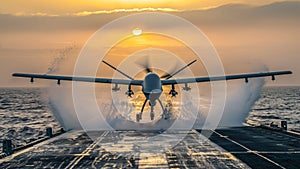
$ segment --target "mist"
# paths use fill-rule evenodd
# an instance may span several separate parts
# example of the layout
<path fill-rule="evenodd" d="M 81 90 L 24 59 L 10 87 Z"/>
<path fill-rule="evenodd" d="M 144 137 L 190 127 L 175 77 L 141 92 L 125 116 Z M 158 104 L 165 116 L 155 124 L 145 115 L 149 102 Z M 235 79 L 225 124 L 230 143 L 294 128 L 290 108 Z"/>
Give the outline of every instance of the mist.
<path fill-rule="evenodd" d="M 53 83 L 48 83 L 48 99 L 51 110 L 57 120 L 65 130 L 76 130 L 80 129 L 91 130 L 111 130 L 115 129 L 122 130 L 142 130 L 167 129 L 171 127 L 177 129 L 203 128 L 210 129 L 217 127 L 222 128 L 236 126 L 242 126 L 251 109 L 255 102 L 259 98 L 261 90 L 264 84 L 264 78 L 259 78 L 255 79 L 249 79 L 249 83 L 245 83 L 244 80 L 240 80 L 227 83 L 227 93 L 225 103 L 224 111 L 210 111 L 211 107 L 217 107 L 220 105 L 213 105 L 211 101 L 210 84 L 192 86 L 192 92 L 180 91 L 180 96 L 176 98 L 162 96 L 162 100 L 166 104 L 169 99 L 173 104 L 171 118 L 167 120 L 161 119 L 161 110 L 159 106 L 155 107 L 156 118 L 152 123 L 149 119 L 149 108 L 147 105 L 143 115 L 146 120 L 139 123 L 135 123 L 135 115 L 139 110 L 134 104 L 143 101 L 144 97 L 140 91 L 142 88 L 134 88 L 135 98 L 131 99 L 125 96 L 126 86 L 122 86 L 120 92 L 111 92 L 111 85 L 101 84 L 97 84 L 95 90 L 89 90 L 88 86 L 93 84 L 80 83 L 80 103 L 79 108 L 74 105 L 74 95 L 71 83 L 65 82 L 58 86 Z M 57 56 L 50 62 L 49 73 L 64 74 L 71 72 L 74 67 L 69 65 L 78 57 L 75 54 L 78 48 L 71 45 L 57 51 Z M 262 71 L 266 71 L 266 68 L 255 65 L 247 68 L 256 72 Z M 194 94 L 198 87 L 201 94 Z M 96 100 L 92 97 L 96 91 Z M 215 110 L 221 110 L 222 108 L 212 109 Z M 169 89 L 166 89 L 166 96 Z M 96 102 L 96 109 L 93 107 Z M 180 85 L 177 89 L 181 89 Z M 186 124 L 192 124 L 187 126 Z"/>
<path fill-rule="evenodd" d="M 251 109 L 255 102 L 260 98 L 260 94 L 264 84 L 264 79 L 260 78 L 258 79 L 251 79 L 246 85 L 244 82 L 237 84 L 229 84 L 228 88 L 228 94 L 227 94 L 225 106 L 221 121 L 220 120 L 219 127 L 223 128 L 224 127 L 235 127 L 242 126 L 248 116 Z M 218 113 L 220 112 L 215 112 Z"/>

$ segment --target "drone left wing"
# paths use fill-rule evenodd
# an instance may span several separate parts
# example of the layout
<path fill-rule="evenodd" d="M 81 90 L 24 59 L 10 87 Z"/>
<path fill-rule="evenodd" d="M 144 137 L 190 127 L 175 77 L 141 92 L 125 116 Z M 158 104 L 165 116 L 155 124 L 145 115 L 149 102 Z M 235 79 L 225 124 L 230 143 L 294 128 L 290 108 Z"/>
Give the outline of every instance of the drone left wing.
<path fill-rule="evenodd" d="M 61 81 L 72 81 L 85 82 L 104 83 L 114 84 L 129 85 L 134 85 L 141 86 L 143 82 L 142 80 L 129 80 L 119 79 L 101 78 L 86 77 L 70 76 L 64 76 L 56 75 L 38 74 L 33 74 L 19 73 L 15 73 L 11 75 L 17 77 L 30 78 L 31 80 L 29 81 L 34 82 L 34 79 L 44 79 L 53 80 L 57 80 L 57 84 L 60 84 Z"/>

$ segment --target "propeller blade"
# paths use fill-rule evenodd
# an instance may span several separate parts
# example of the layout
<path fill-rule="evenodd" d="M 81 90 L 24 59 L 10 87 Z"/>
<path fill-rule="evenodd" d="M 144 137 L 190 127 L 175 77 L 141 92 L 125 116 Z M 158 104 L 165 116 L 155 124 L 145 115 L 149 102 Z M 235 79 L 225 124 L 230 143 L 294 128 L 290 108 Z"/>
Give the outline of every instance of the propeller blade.
<path fill-rule="evenodd" d="M 153 72 L 154 71 L 150 68 L 149 57 L 148 56 L 144 57 L 146 58 L 146 60 L 140 61 L 136 61 L 135 63 L 145 70 L 147 73 Z"/>
<path fill-rule="evenodd" d="M 170 79 L 171 78 L 185 69 L 197 61 L 196 59 L 192 61 L 180 69 L 175 72 L 170 74 L 171 75 L 166 78 L 166 79 Z"/>
<path fill-rule="evenodd" d="M 168 73 L 166 73 L 162 75 L 161 74 L 160 78 L 167 78 L 171 75 Z"/>
<path fill-rule="evenodd" d="M 174 72 L 178 69 L 179 65 L 180 67 L 179 62 L 175 62 L 177 63 L 172 67 L 171 71 L 166 72 L 159 77 L 162 78 L 169 78 L 171 75 L 172 77 L 172 72 Z M 167 73 L 170 72 L 171 72 L 171 73 Z"/>

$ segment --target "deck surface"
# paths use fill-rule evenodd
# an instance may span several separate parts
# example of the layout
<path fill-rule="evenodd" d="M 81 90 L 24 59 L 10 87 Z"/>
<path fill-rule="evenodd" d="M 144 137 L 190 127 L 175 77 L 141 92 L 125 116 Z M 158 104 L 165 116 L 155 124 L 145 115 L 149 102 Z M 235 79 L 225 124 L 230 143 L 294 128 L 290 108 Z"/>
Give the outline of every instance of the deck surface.
<path fill-rule="evenodd" d="M 105 168 L 231 168 L 272 168 L 300 168 L 300 137 L 283 133 L 255 127 L 239 127 L 212 131 L 208 130 L 202 131 L 191 130 L 179 143 L 176 136 L 184 134 L 184 131 L 175 131 L 163 133 L 156 131 L 100 131 L 94 132 L 72 131 L 48 140 L 26 149 L 0 160 L 0 168 Z M 161 136 L 156 138 L 157 135 Z"/>
<path fill-rule="evenodd" d="M 221 130 L 211 131 L 206 131 L 200 132 L 204 135 L 210 135 L 209 139 L 220 146 L 245 163 L 252 168 L 283 168 L 300 169 L 300 136 L 284 132 L 271 130 L 258 127 L 248 127 L 242 127 L 225 129 Z"/>

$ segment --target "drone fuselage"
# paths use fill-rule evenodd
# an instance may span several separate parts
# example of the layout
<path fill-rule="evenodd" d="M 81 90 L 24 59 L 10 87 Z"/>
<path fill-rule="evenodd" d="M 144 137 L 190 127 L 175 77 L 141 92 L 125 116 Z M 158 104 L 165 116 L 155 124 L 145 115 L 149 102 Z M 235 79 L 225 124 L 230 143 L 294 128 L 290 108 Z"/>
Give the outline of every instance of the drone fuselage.
<path fill-rule="evenodd" d="M 159 76 L 155 73 L 151 72 L 145 76 L 142 86 L 142 91 L 144 94 L 147 100 L 149 100 L 150 105 L 155 106 L 156 102 L 156 100 L 158 100 L 163 91 L 162 86 L 161 80 Z"/>

